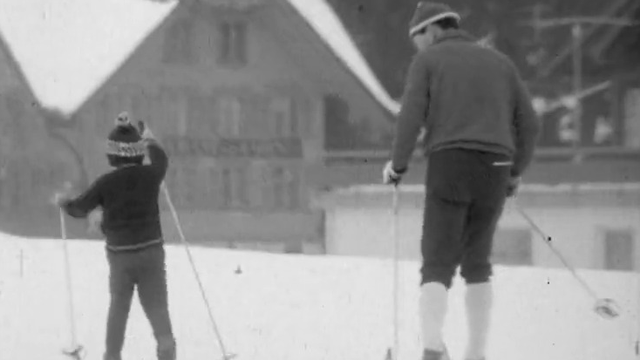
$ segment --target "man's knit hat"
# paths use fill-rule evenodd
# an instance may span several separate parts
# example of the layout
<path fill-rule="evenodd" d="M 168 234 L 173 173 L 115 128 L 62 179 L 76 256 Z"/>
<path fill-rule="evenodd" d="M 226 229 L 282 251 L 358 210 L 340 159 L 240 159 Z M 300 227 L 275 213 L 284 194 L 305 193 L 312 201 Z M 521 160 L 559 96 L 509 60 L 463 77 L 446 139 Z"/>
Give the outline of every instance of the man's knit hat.
<path fill-rule="evenodd" d="M 140 157 L 145 155 L 145 148 L 138 130 L 131 122 L 128 112 L 121 112 L 115 120 L 115 128 L 109 133 L 107 144 L 107 154 L 127 158 Z"/>
<path fill-rule="evenodd" d="M 409 37 L 413 37 L 417 33 L 429 25 L 446 18 L 450 18 L 460 21 L 460 15 L 454 11 L 448 5 L 434 2 L 424 1 L 420 1 L 418 4 L 413 17 L 410 22 Z"/>

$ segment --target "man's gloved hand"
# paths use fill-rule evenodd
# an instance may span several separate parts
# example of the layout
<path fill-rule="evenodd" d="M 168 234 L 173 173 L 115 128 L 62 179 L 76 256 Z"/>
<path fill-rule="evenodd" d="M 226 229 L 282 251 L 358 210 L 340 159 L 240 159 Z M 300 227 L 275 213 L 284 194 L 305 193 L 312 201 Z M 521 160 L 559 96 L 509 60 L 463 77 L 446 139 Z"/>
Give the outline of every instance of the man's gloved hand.
<path fill-rule="evenodd" d="M 507 187 L 507 191 L 506 193 L 507 197 L 512 197 L 516 195 L 520 185 L 521 181 L 521 177 L 517 176 L 512 176 L 509 180 Z"/>
<path fill-rule="evenodd" d="M 383 183 L 386 184 L 390 184 L 397 185 L 400 183 L 402 176 L 405 171 L 401 171 L 395 170 L 393 169 L 393 165 L 391 161 L 388 161 L 385 166 L 383 170 Z"/>

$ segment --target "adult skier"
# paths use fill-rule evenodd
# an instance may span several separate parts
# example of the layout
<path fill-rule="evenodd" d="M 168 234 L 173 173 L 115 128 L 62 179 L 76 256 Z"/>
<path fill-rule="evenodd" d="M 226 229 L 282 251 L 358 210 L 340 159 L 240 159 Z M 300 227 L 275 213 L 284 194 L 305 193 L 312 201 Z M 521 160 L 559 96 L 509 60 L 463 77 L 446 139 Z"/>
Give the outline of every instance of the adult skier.
<path fill-rule="evenodd" d="M 514 64 L 504 55 L 493 49 L 477 44 L 470 35 L 459 29 L 460 15 L 446 5 L 432 2 L 420 2 L 410 22 L 409 35 L 417 50 L 409 69 L 400 113 L 397 120 L 391 159 L 383 170 L 383 183 L 397 185 L 406 171 L 421 128 L 425 130 L 425 153 L 428 159 L 428 170 L 426 176 L 426 195 L 421 246 L 423 262 L 421 270 L 420 314 L 423 345 L 423 360 L 446 360 L 448 356 L 442 333 L 447 307 L 447 296 L 457 267 L 466 283 L 466 303 L 469 337 L 465 355 L 466 360 L 484 360 L 491 313 L 492 298 L 490 257 L 495 229 L 506 199 L 516 192 L 521 177 L 530 164 L 540 127 L 527 90 Z"/>

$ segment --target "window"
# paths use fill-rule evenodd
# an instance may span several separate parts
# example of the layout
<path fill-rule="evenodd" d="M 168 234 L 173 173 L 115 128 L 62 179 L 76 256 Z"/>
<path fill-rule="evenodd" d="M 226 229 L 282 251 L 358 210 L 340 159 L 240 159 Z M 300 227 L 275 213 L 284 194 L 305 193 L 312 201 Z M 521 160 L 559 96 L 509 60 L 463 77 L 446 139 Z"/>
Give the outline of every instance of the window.
<path fill-rule="evenodd" d="M 209 205 L 208 208 L 214 208 L 218 207 L 219 203 L 220 195 L 219 196 L 220 180 L 217 170 L 214 166 L 207 166 L 204 170 L 206 174 L 202 175 L 205 179 L 204 193 L 204 197 Z"/>
<path fill-rule="evenodd" d="M 195 169 L 195 178 L 191 190 L 193 194 L 192 198 L 193 204 L 193 208 L 200 209 L 202 210 L 215 208 L 215 192 L 213 188 L 214 182 L 211 181 L 210 172 L 211 174 L 211 167 L 210 165 L 199 162 Z"/>
<path fill-rule="evenodd" d="M 164 127 L 166 131 L 182 136 L 186 135 L 188 129 L 187 112 L 187 98 L 185 94 L 185 89 L 171 86 L 161 86 L 158 90 L 153 106 L 156 109 L 151 113 L 155 116 L 150 120 L 157 124 L 153 131 L 159 132 L 163 130 L 159 127 Z"/>
<path fill-rule="evenodd" d="M 609 270 L 630 271 L 634 270 L 635 247 L 633 233 L 631 230 L 614 230 L 608 229 L 603 231 L 604 251 L 604 268 Z"/>
<path fill-rule="evenodd" d="M 171 64 L 191 64 L 194 62 L 195 56 L 193 44 L 193 24 L 191 20 L 187 19 L 183 19 L 175 22 L 168 30 L 165 35 L 162 59 L 164 63 Z"/>
<path fill-rule="evenodd" d="M 215 102 L 212 102 L 210 98 L 200 95 L 196 90 L 190 90 L 188 93 L 188 105 L 187 109 L 188 113 L 188 125 L 187 130 L 188 134 L 201 138 L 205 137 L 209 137 L 218 133 L 215 126 L 216 125 L 214 111 Z"/>
<path fill-rule="evenodd" d="M 604 90 L 587 97 L 583 98 L 583 108 L 581 113 L 582 129 L 582 146 L 595 146 L 606 147 L 622 145 L 619 138 L 619 122 L 613 116 L 615 113 L 612 106 L 614 95 L 613 91 L 609 90 Z"/>
<path fill-rule="evenodd" d="M 495 234 L 494 239 L 494 244 L 492 254 L 492 262 L 496 264 L 507 265 L 532 265 L 533 261 L 532 256 L 532 235 L 529 229 L 512 229 L 498 229 Z"/>
<path fill-rule="evenodd" d="M 293 105 L 293 100 L 289 97 L 276 97 L 272 98 L 269 104 L 269 119 L 272 130 L 272 134 L 277 137 L 289 137 L 297 135 L 297 120 L 295 117 L 295 113 Z"/>
<path fill-rule="evenodd" d="M 176 169 L 174 180 L 174 187 L 171 195 L 175 197 L 175 202 L 178 207 L 185 209 L 191 209 L 196 205 L 195 202 L 196 196 L 199 190 L 197 186 L 197 172 L 194 164 L 186 163 L 179 166 Z"/>
<path fill-rule="evenodd" d="M 542 109 L 549 108 L 543 111 L 541 116 L 542 130 L 538 143 L 539 147 L 571 147 L 577 144 L 582 147 L 615 147 L 623 145 L 623 136 L 621 116 L 618 116 L 616 96 L 616 91 L 605 88 L 595 87 L 584 89 L 592 92 L 579 100 L 580 108 L 574 108 L 575 103 L 566 97 L 572 92 L 567 89 L 562 90 L 557 89 L 543 88 L 537 89 L 536 104 Z"/>
<path fill-rule="evenodd" d="M 243 65 L 247 63 L 247 26 L 245 22 L 241 21 L 235 21 L 233 22 L 223 22 L 220 26 L 220 35 L 221 39 L 219 52 L 219 63 L 231 65 Z"/>
<path fill-rule="evenodd" d="M 240 135 L 241 127 L 241 106 L 239 100 L 236 98 L 228 97 L 224 97 L 219 99 L 218 103 L 219 119 L 218 134 L 223 137 L 236 137 Z"/>
<path fill-rule="evenodd" d="M 274 209 L 289 210 L 293 210 L 300 207 L 300 182 L 299 175 L 292 170 L 279 166 L 271 168 L 270 181 L 272 185 L 266 189 L 272 193 L 270 197 L 273 201 L 272 205 Z"/>
<path fill-rule="evenodd" d="M 243 167 L 224 167 L 220 169 L 221 196 L 222 200 L 222 208 L 227 209 L 242 209 L 250 206 L 248 195 L 248 177 L 247 169 Z"/>
<path fill-rule="evenodd" d="M 285 179 L 285 172 L 283 168 L 278 167 L 272 170 L 272 182 L 274 198 L 274 206 L 279 209 L 284 208 L 286 200 L 285 199 L 286 196 L 285 191 L 286 180 Z"/>
<path fill-rule="evenodd" d="M 231 171 L 228 167 L 221 170 L 222 196 L 223 202 L 222 204 L 223 208 L 228 208 L 232 207 L 233 203 L 233 181 Z"/>
<path fill-rule="evenodd" d="M 355 142 L 355 135 L 350 122 L 350 112 L 349 105 L 339 95 L 328 95 L 324 97 L 325 125 L 325 146 L 327 150 L 357 150 L 357 145 Z"/>
<path fill-rule="evenodd" d="M 625 146 L 633 148 L 640 148 L 640 88 L 630 89 L 626 92 L 624 100 L 624 124 L 625 128 L 624 135 L 625 136 L 624 141 Z"/>

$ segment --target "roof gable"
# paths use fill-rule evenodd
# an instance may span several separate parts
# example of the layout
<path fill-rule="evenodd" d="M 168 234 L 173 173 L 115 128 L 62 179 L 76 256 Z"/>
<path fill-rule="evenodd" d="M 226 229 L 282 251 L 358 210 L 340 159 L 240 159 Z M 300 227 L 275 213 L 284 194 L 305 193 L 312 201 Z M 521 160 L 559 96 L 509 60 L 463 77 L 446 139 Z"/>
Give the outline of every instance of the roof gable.
<path fill-rule="evenodd" d="M 74 113 L 130 57 L 141 44 L 175 9 L 177 1 L 143 1 L 132 3 L 127 0 L 68 0 L 65 6 L 51 6 L 52 0 L 31 0 L 28 7 L 25 0 L 7 0 L 4 5 L 10 4 L 12 11 L 0 8 L 0 30 L 6 33 L 38 98 L 46 105 L 58 108 L 66 113 Z M 336 14 L 326 0 L 284 0 L 303 18 L 366 89 L 386 110 L 393 113 L 399 111 L 399 104 L 393 100 L 379 82 Z M 217 0 L 204 0 L 225 6 L 229 6 L 229 1 Z M 242 3 L 248 6 L 259 4 L 259 0 L 248 0 Z M 52 15 L 41 18 L 43 12 Z"/>
<path fill-rule="evenodd" d="M 4 93 L 7 91 L 12 91 L 19 89 L 26 91 L 28 96 L 34 98 L 33 92 L 26 79 L 22 70 L 16 60 L 10 48 L 5 41 L 5 40 L 0 33 L 0 93 Z"/>
<path fill-rule="evenodd" d="M 356 77 L 373 97 L 388 111 L 395 114 L 399 111 L 400 104 L 390 97 L 375 75 L 338 16 L 326 0 L 286 0 L 302 17 L 320 37 L 320 38 L 340 60 Z"/>
<path fill-rule="evenodd" d="M 175 3 L 156 3 L 151 1 L 103 0 L 68 0 L 61 2 L 50 0 L 5 0 L 0 3 L 0 30 L 6 38 L 32 87 L 35 94 L 44 105 L 58 108 L 66 113 L 73 113 L 95 89 L 99 88 L 104 81 L 139 44 L 142 39 L 175 7 Z"/>

